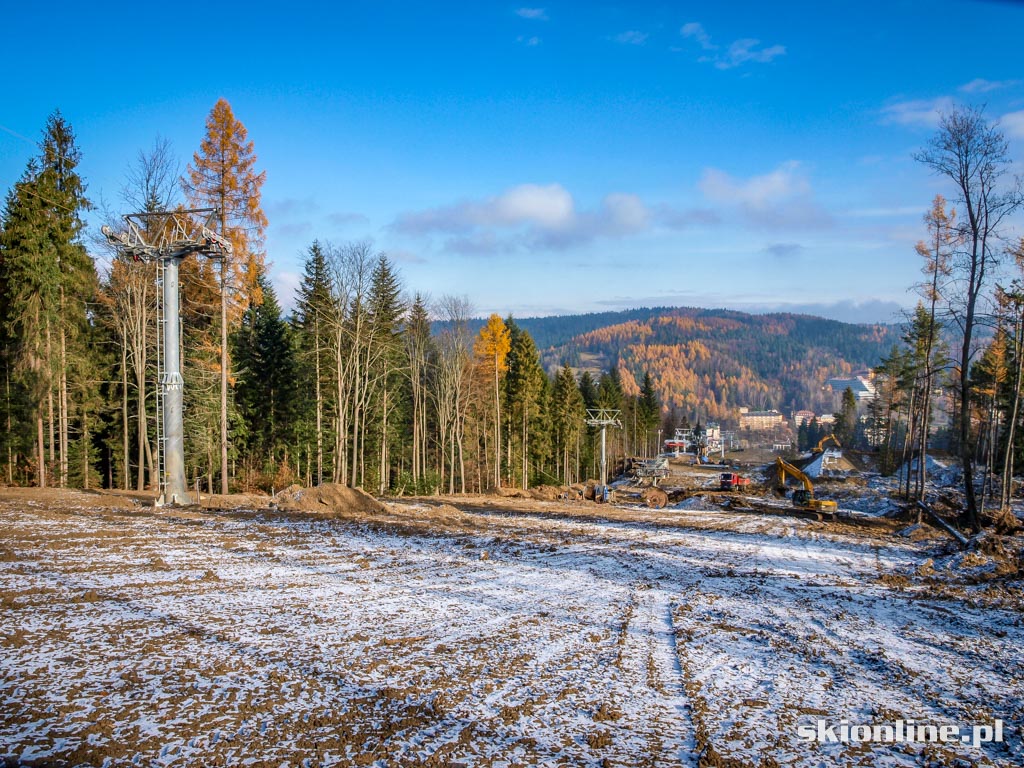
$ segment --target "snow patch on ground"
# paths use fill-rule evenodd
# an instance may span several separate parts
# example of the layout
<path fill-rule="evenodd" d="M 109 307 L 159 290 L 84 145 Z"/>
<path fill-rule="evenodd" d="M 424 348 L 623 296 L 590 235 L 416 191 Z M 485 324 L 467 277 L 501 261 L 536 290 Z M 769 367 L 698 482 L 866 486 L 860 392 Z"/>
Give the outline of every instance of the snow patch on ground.
<path fill-rule="evenodd" d="M 573 517 L 571 508 L 548 505 L 531 512 L 392 504 L 389 515 L 359 523 L 276 515 L 200 515 L 32 509 L 0 502 L 0 593 L 5 617 L 0 654 L 0 758 L 110 765 L 244 764 L 379 765 L 697 765 L 698 759 L 746 765 L 920 765 L 922 761 L 1005 766 L 1024 764 L 1019 728 L 1024 718 L 1024 634 L 1018 609 L 985 606 L 978 593 L 935 596 L 924 580 L 885 581 L 893 574 L 913 574 L 927 556 L 926 545 L 895 536 L 838 534 L 813 521 L 707 511 L 695 505 L 648 512 L 601 508 L 618 519 Z M 902 717 L 940 724 L 985 724 L 1000 716 L 1010 731 L 1005 745 L 894 748 L 886 745 L 807 744 L 797 738 L 796 727 L 818 718 L 882 724 Z"/>

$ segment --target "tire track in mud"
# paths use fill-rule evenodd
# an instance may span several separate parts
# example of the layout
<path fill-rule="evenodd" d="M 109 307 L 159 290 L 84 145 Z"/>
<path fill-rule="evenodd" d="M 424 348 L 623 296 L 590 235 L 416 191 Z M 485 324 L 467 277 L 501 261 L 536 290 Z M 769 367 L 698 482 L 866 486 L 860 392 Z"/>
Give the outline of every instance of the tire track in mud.
<path fill-rule="evenodd" d="M 636 765 L 667 766 L 696 765 L 695 741 L 690 702 L 685 690 L 673 623 L 671 602 L 668 592 L 641 580 L 633 587 L 631 609 L 624 628 L 624 635 L 617 666 L 621 674 L 619 696 L 630 697 L 644 691 L 639 697 L 645 702 L 644 709 L 631 715 L 631 732 L 643 735 L 645 756 L 633 755 Z M 630 708 L 627 699 L 622 708 Z"/>

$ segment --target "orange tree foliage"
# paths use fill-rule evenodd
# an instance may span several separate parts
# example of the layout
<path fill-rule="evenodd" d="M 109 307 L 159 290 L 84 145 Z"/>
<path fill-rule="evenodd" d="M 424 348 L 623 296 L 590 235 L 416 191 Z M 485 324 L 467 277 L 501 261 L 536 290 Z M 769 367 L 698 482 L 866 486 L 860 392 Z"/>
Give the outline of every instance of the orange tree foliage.
<path fill-rule="evenodd" d="M 187 171 L 187 178 L 183 180 L 191 204 L 196 207 L 214 207 L 220 210 L 219 222 L 221 234 L 228 238 L 234 249 L 231 259 L 231 283 L 242 292 L 242 305 L 234 307 L 233 320 L 237 318 L 249 303 L 259 303 L 263 300 L 257 279 L 264 269 L 263 241 L 267 220 L 261 206 L 261 189 L 266 177 L 265 171 L 257 173 L 255 167 L 257 157 L 244 125 L 236 119 L 227 100 L 220 98 L 206 119 L 206 134 Z"/>
<path fill-rule="evenodd" d="M 827 379 L 876 365 L 892 341 L 891 331 L 887 326 L 851 325 L 814 317 L 787 314 L 753 315 L 730 311 L 678 308 L 645 320 L 633 320 L 583 333 L 546 353 L 548 364 L 566 359 L 599 359 L 605 367 L 617 363 L 625 390 L 648 372 L 663 408 L 673 408 L 711 420 L 735 420 L 738 406 L 827 410 L 832 407 L 831 395 L 821 391 Z"/>
<path fill-rule="evenodd" d="M 501 462 L 501 436 L 500 391 L 499 384 L 501 376 L 508 370 L 508 355 L 511 348 L 511 333 L 499 315 L 493 313 L 480 331 L 474 346 L 474 352 L 478 360 L 479 369 L 493 379 L 494 409 L 493 433 L 494 437 L 495 464 L 493 469 L 495 487 L 500 486 Z"/>

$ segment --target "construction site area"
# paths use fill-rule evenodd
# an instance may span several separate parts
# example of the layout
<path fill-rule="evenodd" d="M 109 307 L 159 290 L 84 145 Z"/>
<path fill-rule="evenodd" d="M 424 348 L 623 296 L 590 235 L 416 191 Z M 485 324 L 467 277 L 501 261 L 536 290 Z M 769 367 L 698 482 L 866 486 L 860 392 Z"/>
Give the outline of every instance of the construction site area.
<path fill-rule="evenodd" d="M 645 766 L 1014 766 L 1024 763 L 1023 548 L 1020 536 L 981 535 L 964 544 L 933 523 L 915 523 L 895 496 L 896 483 L 839 456 L 834 464 L 812 454 L 798 471 L 811 482 L 775 475 L 778 463 L 706 466 L 685 455 L 639 463 L 604 494 L 587 485 L 483 495 L 379 500 L 342 486 L 294 487 L 276 496 L 200 497 L 197 507 L 155 507 L 153 494 L 0 488 L 0 759 L 10 766 L 104 765 Z M 826 737 L 843 723 L 871 726 L 907 721 L 962 729 L 999 727 L 999 738 L 886 742 Z M 934 482 L 955 471 L 935 464 Z M 789 483 L 789 497 L 777 495 L 779 480 Z M 823 727 L 825 740 L 806 738 Z"/>

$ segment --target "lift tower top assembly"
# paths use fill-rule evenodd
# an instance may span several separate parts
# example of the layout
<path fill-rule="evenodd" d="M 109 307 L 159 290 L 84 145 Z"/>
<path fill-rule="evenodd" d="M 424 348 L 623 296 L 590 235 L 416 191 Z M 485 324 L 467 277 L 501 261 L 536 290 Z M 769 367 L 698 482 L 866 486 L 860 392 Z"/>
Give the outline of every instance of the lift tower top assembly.
<path fill-rule="evenodd" d="M 161 494 L 156 504 L 188 505 L 192 503 L 185 476 L 183 426 L 183 379 L 181 373 L 179 291 L 178 271 L 181 260 L 192 254 L 218 259 L 226 258 L 232 251 L 231 243 L 210 228 L 219 212 L 215 209 L 193 209 L 129 214 L 124 217 L 127 229 L 117 233 L 105 224 L 100 230 L 118 252 L 134 261 L 157 262 L 162 274 L 163 363 L 159 372 L 163 421 L 162 425 L 163 439 L 157 442 L 161 457 L 159 483 Z"/>

